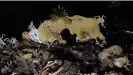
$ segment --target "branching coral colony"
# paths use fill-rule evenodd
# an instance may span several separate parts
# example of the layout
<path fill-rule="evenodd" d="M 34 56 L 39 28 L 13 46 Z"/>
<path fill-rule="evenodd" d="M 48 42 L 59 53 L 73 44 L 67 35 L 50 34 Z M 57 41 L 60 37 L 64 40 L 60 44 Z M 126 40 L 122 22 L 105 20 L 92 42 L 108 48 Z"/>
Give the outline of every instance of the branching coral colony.
<path fill-rule="evenodd" d="M 31 31 L 27 32 L 23 32 L 22 35 L 23 40 L 19 41 L 14 38 L 8 39 L 10 38 L 4 38 L 5 36 L 4 34 L 0 39 L 0 75 L 133 75 L 132 60 L 124 53 L 124 49 L 118 45 L 114 45 L 109 47 L 104 47 L 106 43 L 103 44 L 100 40 L 106 40 L 105 39 L 105 38 L 102 34 L 99 29 L 99 23 L 102 23 L 103 28 L 104 26 L 104 21 L 103 17 L 95 18 L 88 18 L 81 16 L 77 15 L 70 17 L 66 15 L 60 7 L 59 6 L 59 11 L 55 9 L 54 10 L 55 14 L 54 14 L 52 19 L 44 21 L 37 30 L 36 27 L 35 29 L 33 22 L 31 22 L 28 28 Z M 74 40 L 75 38 L 75 43 L 74 43 L 70 45 L 67 45 L 73 42 L 68 40 Z M 98 41 L 97 37 L 100 39 Z"/>

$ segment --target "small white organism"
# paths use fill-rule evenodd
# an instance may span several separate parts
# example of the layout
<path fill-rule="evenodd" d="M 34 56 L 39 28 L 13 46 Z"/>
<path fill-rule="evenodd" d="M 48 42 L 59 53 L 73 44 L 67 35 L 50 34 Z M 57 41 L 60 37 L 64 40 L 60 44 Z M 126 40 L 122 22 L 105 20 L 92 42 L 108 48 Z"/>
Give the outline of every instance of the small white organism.
<path fill-rule="evenodd" d="M 107 17 L 103 15 L 101 16 L 95 16 L 93 17 L 100 21 L 102 28 L 103 26 L 106 30 L 105 24 L 104 26 L 105 20 L 104 18 L 108 18 Z"/>
<path fill-rule="evenodd" d="M 29 33 L 30 39 L 36 42 L 41 43 L 40 39 L 39 41 L 39 36 L 38 31 L 35 27 L 32 21 L 31 20 L 29 27 L 27 28 L 31 31 Z"/>

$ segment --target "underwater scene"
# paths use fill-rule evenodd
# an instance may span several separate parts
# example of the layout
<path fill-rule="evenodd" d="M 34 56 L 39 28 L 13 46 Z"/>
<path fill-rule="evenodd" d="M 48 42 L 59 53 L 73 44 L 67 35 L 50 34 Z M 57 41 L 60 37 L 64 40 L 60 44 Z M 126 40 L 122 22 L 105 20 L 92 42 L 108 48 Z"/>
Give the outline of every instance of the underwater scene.
<path fill-rule="evenodd" d="M 5 1 L 0 1 L 0 60 L 0 75 L 133 75 L 133 17 L 133 2 L 131 1 Z"/>

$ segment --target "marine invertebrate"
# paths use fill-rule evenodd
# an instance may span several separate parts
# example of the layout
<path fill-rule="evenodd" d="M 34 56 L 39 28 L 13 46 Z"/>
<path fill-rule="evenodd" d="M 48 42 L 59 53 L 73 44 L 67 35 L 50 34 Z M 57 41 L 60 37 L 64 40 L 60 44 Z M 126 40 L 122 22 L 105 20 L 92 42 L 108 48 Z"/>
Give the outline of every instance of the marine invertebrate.
<path fill-rule="evenodd" d="M 53 18 L 50 20 L 55 21 L 58 19 L 61 18 L 65 21 L 69 23 L 73 22 L 72 21 L 71 19 L 67 17 L 68 15 L 66 11 L 67 10 L 63 10 L 65 9 L 59 5 L 58 4 L 58 9 L 53 8 L 52 11 L 55 13 L 53 14 L 52 14 L 49 16 Z"/>
<path fill-rule="evenodd" d="M 29 32 L 25 31 L 22 33 L 22 39 L 26 40 L 30 40 Z"/>
<path fill-rule="evenodd" d="M 40 42 L 38 31 L 35 27 L 32 21 L 31 21 L 28 29 L 30 30 L 29 35 L 31 40 L 32 40 L 36 42 L 41 43 L 41 40 Z"/>
<path fill-rule="evenodd" d="M 103 15 L 101 16 L 94 16 L 94 18 L 98 19 L 101 24 L 102 27 L 105 28 L 106 28 L 104 24 L 105 20 L 103 19 L 108 17 L 105 16 Z"/>
<path fill-rule="evenodd" d="M 32 21 L 31 20 L 29 27 L 28 28 L 29 32 L 25 31 L 22 33 L 22 38 L 26 40 L 30 40 L 40 43 L 42 42 L 40 41 L 38 31 L 35 27 Z"/>
<path fill-rule="evenodd" d="M 56 40 L 57 40 L 58 36 L 59 37 L 62 30 L 67 28 L 68 29 L 69 29 L 71 34 L 73 35 L 76 34 L 78 38 L 78 40 L 82 41 L 82 42 L 92 38 L 96 39 L 98 36 L 101 40 L 105 39 L 103 35 L 100 31 L 99 26 L 100 23 L 104 23 L 104 21 L 103 17 L 101 18 L 95 19 L 97 18 L 87 18 L 79 15 L 75 15 L 70 17 L 68 16 L 66 17 L 72 20 L 72 22 L 70 23 L 68 23 L 61 18 L 59 18 L 55 21 L 51 21 L 51 18 L 50 20 L 46 20 L 42 23 L 40 25 L 38 29 L 39 35 L 39 39 L 43 42 L 50 41 L 48 42 L 52 42 Z"/>

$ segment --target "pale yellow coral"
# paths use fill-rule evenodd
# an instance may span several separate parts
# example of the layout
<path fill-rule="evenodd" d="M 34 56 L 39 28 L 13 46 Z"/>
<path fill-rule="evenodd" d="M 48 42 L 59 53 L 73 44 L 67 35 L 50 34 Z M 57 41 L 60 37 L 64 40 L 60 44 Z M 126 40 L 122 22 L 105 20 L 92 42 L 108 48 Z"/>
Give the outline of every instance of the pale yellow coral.
<path fill-rule="evenodd" d="M 104 20 L 103 19 L 89 18 L 84 17 L 82 16 L 76 15 L 74 16 L 70 16 L 72 17 L 67 16 L 67 18 L 71 19 L 73 21 L 70 23 L 66 22 L 64 19 L 60 18 L 59 17 L 56 21 L 52 21 L 50 18 L 50 20 L 46 20 L 42 23 L 41 24 L 38 29 L 39 34 L 40 38 L 40 39 L 42 42 L 46 42 L 47 41 L 52 42 L 57 39 L 60 33 L 63 29 L 67 28 L 69 29 L 71 34 L 72 34 L 76 33 L 80 41 L 85 41 L 84 39 L 89 36 L 92 38 L 94 38 L 94 39 L 98 37 L 101 39 L 104 39 L 104 37 L 102 33 L 100 32 L 99 25 L 100 22 Z"/>

